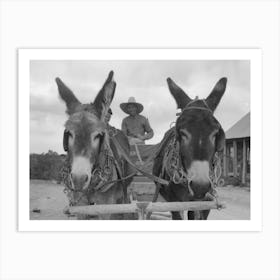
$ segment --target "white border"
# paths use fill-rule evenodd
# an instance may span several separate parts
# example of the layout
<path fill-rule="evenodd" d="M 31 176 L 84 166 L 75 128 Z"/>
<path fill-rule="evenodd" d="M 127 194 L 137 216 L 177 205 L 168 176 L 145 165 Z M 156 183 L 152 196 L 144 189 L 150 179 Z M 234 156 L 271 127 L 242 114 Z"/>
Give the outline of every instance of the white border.
<path fill-rule="evenodd" d="M 261 231 L 262 227 L 262 203 L 261 199 L 262 189 L 262 161 L 260 152 L 262 149 L 262 95 L 261 93 L 262 83 L 261 49 L 20 49 L 18 52 L 18 71 L 19 86 L 18 90 L 19 102 L 19 112 L 18 116 L 19 132 L 18 148 L 19 152 L 19 169 L 18 189 L 19 195 L 18 218 L 18 230 L 21 231 Z M 250 89 L 254 94 L 254 98 L 251 98 L 251 184 L 251 219 L 244 221 L 235 220 L 227 221 L 214 220 L 200 221 L 105 221 L 61 220 L 57 221 L 35 220 L 29 220 L 29 149 L 26 148 L 30 146 L 29 137 L 29 105 L 30 79 L 29 74 L 30 60 L 117 60 L 147 60 L 151 59 L 156 60 L 216 60 L 250 60 L 251 70 L 251 85 Z"/>

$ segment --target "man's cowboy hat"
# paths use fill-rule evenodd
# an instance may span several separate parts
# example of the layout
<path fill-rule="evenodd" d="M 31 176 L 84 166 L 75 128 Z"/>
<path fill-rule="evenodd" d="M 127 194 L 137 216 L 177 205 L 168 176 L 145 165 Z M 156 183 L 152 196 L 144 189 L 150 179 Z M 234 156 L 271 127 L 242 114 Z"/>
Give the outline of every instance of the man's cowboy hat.
<path fill-rule="evenodd" d="M 142 112 L 144 108 L 142 104 L 136 102 L 135 98 L 133 97 L 129 97 L 128 102 L 126 103 L 122 103 L 121 102 L 120 107 L 125 113 L 129 114 L 128 110 L 127 109 L 128 105 L 132 104 L 133 105 L 137 108 L 137 112 L 138 114 Z"/>

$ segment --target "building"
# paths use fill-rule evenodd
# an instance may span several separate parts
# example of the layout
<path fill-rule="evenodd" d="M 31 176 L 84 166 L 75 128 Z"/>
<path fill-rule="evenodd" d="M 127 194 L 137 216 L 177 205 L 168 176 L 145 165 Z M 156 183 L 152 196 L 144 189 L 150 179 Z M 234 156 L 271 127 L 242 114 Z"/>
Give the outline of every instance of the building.
<path fill-rule="evenodd" d="M 223 174 L 225 177 L 229 176 L 233 176 L 240 179 L 241 183 L 244 184 L 247 182 L 250 182 L 250 112 L 243 117 L 226 132 L 226 144 L 224 150 L 223 170 Z"/>

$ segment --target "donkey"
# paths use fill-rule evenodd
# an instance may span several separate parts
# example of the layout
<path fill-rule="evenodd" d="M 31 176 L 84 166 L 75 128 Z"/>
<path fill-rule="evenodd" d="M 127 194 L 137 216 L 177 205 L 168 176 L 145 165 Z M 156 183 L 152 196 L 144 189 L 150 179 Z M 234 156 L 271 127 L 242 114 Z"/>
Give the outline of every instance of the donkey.
<path fill-rule="evenodd" d="M 227 79 L 225 78 L 220 79 L 206 99 L 197 99 L 192 100 L 170 77 L 167 81 L 169 89 L 177 104 L 177 106 L 181 111 L 174 127 L 167 132 L 161 143 L 160 149 L 154 161 L 153 172 L 155 176 L 161 177 L 170 182 L 167 186 L 157 184 L 157 190 L 167 202 L 202 200 L 208 200 L 206 194 L 212 191 L 213 183 L 210 178 L 210 174 L 213 167 L 214 156 L 223 151 L 225 140 L 225 134 L 220 124 L 213 115 L 226 89 Z M 174 173 L 170 172 L 173 164 L 169 162 L 172 158 L 172 154 L 177 152 L 178 162 L 177 171 L 181 166 L 181 173 L 188 179 L 183 183 L 173 177 Z M 202 211 L 188 211 L 188 219 L 207 219 L 210 210 L 204 210 Z M 172 219 L 182 219 L 180 212 L 172 212 Z M 158 195 L 156 193 L 154 201 Z"/>
<path fill-rule="evenodd" d="M 127 202 L 127 188 L 133 178 L 123 180 L 131 171 L 111 140 L 111 137 L 115 137 L 125 151 L 129 154 L 129 146 L 128 139 L 121 131 L 111 127 L 106 121 L 106 117 L 116 89 L 116 83 L 113 79 L 113 71 L 111 71 L 103 86 L 92 103 L 87 104 L 83 104 L 79 101 L 71 90 L 62 82 L 60 78 L 56 78 L 59 94 L 61 98 L 65 103 L 67 108 L 66 112 L 69 117 L 65 124 L 65 129 L 63 143 L 64 148 L 67 153 L 67 157 L 69 168 L 66 177 L 66 188 L 68 197 L 71 205 L 111 204 L 119 204 Z M 121 215 L 99 215 L 98 219 L 121 219 Z M 103 183 L 109 181 L 110 184 L 102 188 Z M 115 133 L 111 136 L 110 131 Z"/>

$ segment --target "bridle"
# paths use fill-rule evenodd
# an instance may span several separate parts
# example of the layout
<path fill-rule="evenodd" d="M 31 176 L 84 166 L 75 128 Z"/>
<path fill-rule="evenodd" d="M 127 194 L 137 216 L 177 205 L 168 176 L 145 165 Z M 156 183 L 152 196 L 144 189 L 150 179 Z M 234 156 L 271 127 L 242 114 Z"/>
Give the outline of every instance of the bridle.
<path fill-rule="evenodd" d="M 70 177 L 71 169 L 71 163 L 69 155 L 69 149 L 67 144 L 68 140 L 67 138 L 69 133 L 66 129 L 64 132 L 64 137 L 63 141 L 64 149 L 67 153 L 67 156 L 63 167 L 61 171 L 63 183 L 64 183 L 65 187 L 64 191 L 67 195 L 70 201 L 70 205 L 74 205 L 78 203 L 83 197 L 87 197 L 92 193 L 96 191 L 105 192 L 109 190 L 122 176 L 122 169 L 119 164 L 115 158 L 112 150 L 108 141 L 107 140 L 109 136 L 108 134 L 116 133 L 116 131 L 112 132 L 105 129 L 99 152 L 98 160 L 96 162 L 93 166 L 91 172 L 91 179 L 89 184 L 87 188 L 81 189 L 76 189 L 72 186 L 72 182 Z M 78 199 L 74 199 L 75 193 L 77 197 L 78 192 L 80 195 Z"/>
<path fill-rule="evenodd" d="M 213 116 L 213 112 L 208 105 L 205 99 L 198 99 L 198 97 L 195 98 L 195 99 L 191 101 L 183 108 L 181 114 L 184 111 L 194 109 L 200 110 L 204 110 L 209 111 Z M 205 106 L 206 107 L 202 107 L 191 105 L 198 101 L 202 101 Z"/>
<path fill-rule="evenodd" d="M 191 186 L 191 182 L 193 178 L 194 174 L 190 174 L 189 172 L 185 171 L 182 165 L 181 158 L 179 154 L 179 143 L 175 133 L 173 137 L 169 142 L 164 158 L 161 172 L 160 177 L 163 177 L 164 172 L 167 172 L 169 176 L 171 181 L 175 184 L 182 184 L 187 186 L 189 192 L 191 197 L 193 197 L 194 193 Z M 218 186 L 223 185 L 223 181 L 220 178 L 222 174 L 221 159 L 218 151 L 216 150 L 213 156 L 210 170 L 208 178 L 211 185 L 211 191 L 215 192 L 213 190 Z M 202 101 L 205 107 L 196 106 L 193 104 L 199 100 L 197 96 L 195 99 L 187 104 L 178 115 L 178 118 L 184 111 L 193 109 L 198 110 L 204 110 L 210 112 L 213 116 L 213 111 L 209 107 L 205 99 L 200 99 L 199 101 Z"/>
<path fill-rule="evenodd" d="M 63 182 L 66 186 L 64 190 L 70 201 L 70 205 L 76 204 L 84 196 L 88 197 L 89 194 L 95 191 L 105 192 L 109 190 L 115 183 L 120 182 L 122 183 L 126 180 L 134 176 L 137 173 L 132 173 L 125 177 L 122 176 L 122 169 L 115 158 L 108 142 L 104 141 L 103 151 L 101 151 L 105 156 L 104 160 L 105 164 L 104 166 L 94 166 L 91 175 L 91 180 L 88 188 L 84 190 L 77 190 L 73 188 L 70 179 L 69 181 L 69 176 L 71 169 L 71 164 L 66 159 L 66 163 L 63 168 L 62 173 Z M 194 193 L 190 185 L 194 174 L 188 174 L 181 165 L 178 147 L 178 141 L 175 134 L 167 147 L 164 158 L 165 160 L 168 150 L 171 154 L 171 158 L 168 157 L 171 162 L 171 165 L 173 169 L 172 176 L 170 176 L 170 180 L 177 184 L 186 185 L 190 193 L 193 197 Z M 163 173 L 166 166 L 166 162 L 163 162 L 162 167 L 162 171 L 159 177 L 148 173 L 142 170 L 133 163 L 127 155 L 116 138 L 117 130 L 111 126 L 111 129 L 106 130 L 107 136 L 110 136 L 112 141 L 128 163 L 134 168 L 145 176 L 158 183 L 165 185 L 170 184 L 163 177 Z M 216 151 L 212 160 L 212 168 L 210 168 L 209 180 L 211 184 L 211 190 L 212 196 L 216 191 L 213 189 L 221 184 L 220 178 L 221 176 L 221 161 L 218 152 Z M 209 111 L 212 115 L 214 113 L 209 107 L 204 99 L 200 100 L 204 103 L 205 107 L 195 106 L 196 99 L 188 103 L 186 107 L 181 112 L 192 109 Z M 111 168 L 114 167 L 116 171 L 116 178 L 112 178 Z M 73 194 L 77 193 L 81 194 L 78 199 L 73 199 Z"/>

